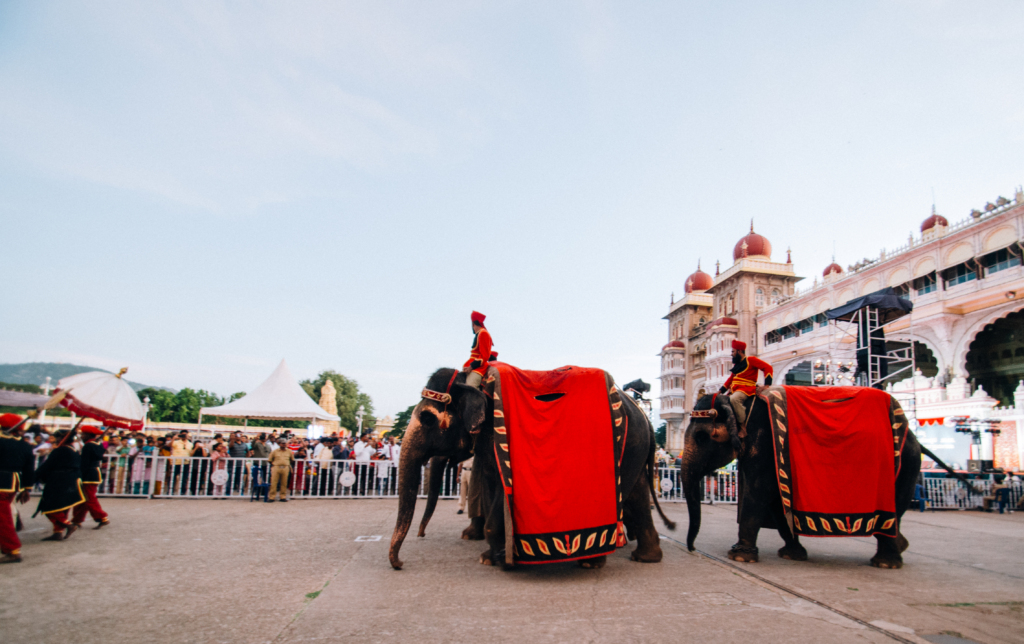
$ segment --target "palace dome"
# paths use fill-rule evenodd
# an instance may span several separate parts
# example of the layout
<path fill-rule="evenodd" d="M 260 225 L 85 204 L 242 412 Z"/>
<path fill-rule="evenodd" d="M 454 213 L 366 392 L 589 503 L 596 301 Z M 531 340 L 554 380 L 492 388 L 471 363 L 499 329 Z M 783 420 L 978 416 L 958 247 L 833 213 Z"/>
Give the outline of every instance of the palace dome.
<path fill-rule="evenodd" d="M 832 274 L 841 274 L 843 271 L 842 267 L 834 261 L 823 270 L 823 276 L 827 277 Z"/>
<path fill-rule="evenodd" d="M 937 226 L 948 227 L 949 223 L 944 217 L 936 213 L 934 206 L 933 206 L 931 215 L 922 223 L 921 228 L 922 233 L 926 232 Z"/>
<path fill-rule="evenodd" d="M 663 347 L 662 351 L 673 348 L 680 349 L 685 349 L 685 343 L 679 340 L 675 340 L 668 343 Z"/>
<path fill-rule="evenodd" d="M 770 260 L 772 247 L 769 240 L 765 237 L 754 232 L 752 221 L 751 224 L 750 233 L 737 242 L 734 248 L 733 254 L 734 262 L 746 257 L 766 259 Z"/>
<path fill-rule="evenodd" d="M 706 291 L 712 287 L 714 283 L 714 279 L 708 274 L 702 271 L 698 262 L 697 270 L 687 278 L 685 285 L 685 293 L 698 293 Z"/>

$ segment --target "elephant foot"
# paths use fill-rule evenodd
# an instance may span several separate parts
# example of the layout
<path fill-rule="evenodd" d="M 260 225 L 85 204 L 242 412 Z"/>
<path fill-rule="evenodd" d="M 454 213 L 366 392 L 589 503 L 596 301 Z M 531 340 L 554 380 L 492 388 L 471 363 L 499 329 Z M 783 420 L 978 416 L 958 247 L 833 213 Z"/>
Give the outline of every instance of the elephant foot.
<path fill-rule="evenodd" d="M 663 555 L 660 545 L 655 547 L 656 548 L 645 550 L 638 548 L 631 553 L 630 558 L 631 560 L 644 563 L 657 563 L 661 562 Z"/>
<path fill-rule="evenodd" d="M 729 559 L 739 562 L 746 563 L 755 563 L 759 561 L 759 552 L 757 546 L 745 546 L 738 543 L 733 545 L 728 554 Z"/>
<path fill-rule="evenodd" d="M 796 561 L 806 561 L 808 557 L 806 549 L 798 544 L 793 546 L 785 546 L 778 551 L 778 556 L 784 559 Z"/>
<path fill-rule="evenodd" d="M 901 554 L 909 548 L 909 542 L 902 533 L 898 533 L 897 544 L 898 550 Z"/>
<path fill-rule="evenodd" d="M 883 569 L 900 569 L 904 565 L 900 555 L 877 555 L 870 560 L 871 565 Z"/>
<path fill-rule="evenodd" d="M 471 519 L 471 524 L 463 530 L 461 538 L 465 540 L 482 540 L 485 538 L 484 529 L 484 521 L 483 517 L 475 517 Z"/>
<path fill-rule="evenodd" d="M 579 567 L 587 569 L 599 569 L 604 567 L 607 562 L 607 556 L 601 556 L 592 558 L 580 560 L 578 563 Z"/>
<path fill-rule="evenodd" d="M 479 563 L 483 565 L 489 566 L 493 565 L 494 556 L 492 550 L 489 549 L 480 555 Z"/>

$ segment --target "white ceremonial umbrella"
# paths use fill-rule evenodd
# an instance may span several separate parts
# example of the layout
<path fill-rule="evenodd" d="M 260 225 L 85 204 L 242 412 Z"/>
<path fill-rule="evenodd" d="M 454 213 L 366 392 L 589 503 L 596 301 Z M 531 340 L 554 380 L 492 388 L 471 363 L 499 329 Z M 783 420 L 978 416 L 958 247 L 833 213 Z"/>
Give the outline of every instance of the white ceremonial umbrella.
<path fill-rule="evenodd" d="M 89 372 L 75 375 L 59 380 L 55 392 L 67 392 L 60 404 L 76 414 L 101 421 L 104 425 L 134 430 L 141 430 L 144 424 L 144 410 L 136 392 L 121 377 L 127 372 L 127 368 L 122 368 L 118 374 L 103 372 Z"/>

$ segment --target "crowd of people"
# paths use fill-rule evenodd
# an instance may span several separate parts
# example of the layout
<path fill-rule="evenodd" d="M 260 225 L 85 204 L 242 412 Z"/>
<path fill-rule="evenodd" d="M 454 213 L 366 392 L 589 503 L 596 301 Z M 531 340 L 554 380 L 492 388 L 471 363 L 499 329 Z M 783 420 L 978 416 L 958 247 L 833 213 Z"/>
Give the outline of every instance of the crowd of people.
<path fill-rule="evenodd" d="M 240 431 L 199 436 L 184 430 L 161 435 L 106 428 L 96 442 L 104 451 L 102 492 L 113 494 L 149 494 L 151 481 L 156 495 L 229 496 L 250 493 L 253 484 L 269 484 L 273 475 L 274 451 L 283 450 L 292 455 L 288 460 L 288 473 L 277 477 L 287 483 L 283 489 L 277 481 L 277 497 L 286 498 L 288 492 L 315 496 L 393 494 L 397 484 L 397 467 L 401 447 L 396 437 L 378 438 L 367 432 L 358 439 L 331 434 L 317 439 L 304 438 L 287 431 L 248 435 Z M 42 464 L 54 447 L 55 439 L 38 426 L 32 426 L 22 438 L 31 446 L 38 464 Z M 348 486 L 342 475 L 349 470 L 356 480 Z"/>

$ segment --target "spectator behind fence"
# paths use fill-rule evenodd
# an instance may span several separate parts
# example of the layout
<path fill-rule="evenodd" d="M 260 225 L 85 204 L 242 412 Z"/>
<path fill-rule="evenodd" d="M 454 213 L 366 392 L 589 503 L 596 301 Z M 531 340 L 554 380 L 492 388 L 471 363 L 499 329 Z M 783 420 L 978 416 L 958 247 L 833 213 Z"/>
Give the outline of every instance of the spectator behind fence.
<path fill-rule="evenodd" d="M 270 448 L 266 443 L 266 434 L 261 433 L 253 442 L 250 451 L 249 456 L 255 459 L 263 460 L 267 458 L 272 450 Z"/>
<path fill-rule="evenodd" d="M 1008 486 L 1005 481 L 1005 475 L 1001 473 L 997 473 L 993 475 L 993 485 L 991 489 L 992 493 L 993 494 L 983 497 L 983 510 L 990 513 L 992 510 L 992 503 L 998 499 L 999 491 L 1008 488 Z"/>
<path fill-rule="evenodd" d="M 366 491 L 369 474 L 371 460 L 376 452 L 375 448 L 371 443 L 371 438 L 369 433 L 364 433 L 354 447 L 354 453 L 357 481 L 357 494 L 364 495 Z"/>
<path fill-rule="evenodd" d="M 235 432 L 231 437 L 230 442 L 227 447 L 227 453 L 231 458 L 235 459 L 230 467 L 231 473 L 231 480 L 228 492 L 230 494 L 232 490 L 236 493 L 241 493 L 243 489 L 244 467 L 244 463 L 243 459 L 248 455 L 249 450 L 247 445 L 241 432 Z"/>
<path fill-rule="evenodd" d="M 280 495 L 280 500 L 285 503 L 288 499 L 288 481 L 295 459 L 293 452 L 286 447 L 286 440 L 282 437 L 278 442 L 279 448 L 271 453 L 268 458 L 271 470 L 271 481 L 268 496 L 268 502 L 274 502 Z"/>
<path fill-rule="evenodd" d="M 186 493 L 188 488 L 190 469 L 188 457 L 192 450 L 193 446 L 192 442 L 188 440 L 188 432 L 183 430 L 178 435 L 170 444 L 171 457 L 179 457 L 172 460 L 172 478 L 170 487 L 172 491 L 177 491 L 182 494 Z"/>
<path fill-rule="evenodd" d="M 347 460 L 349 457 L 349 452 L 344 441 L 342 441 L 335 439 L 331 447 L 332 455 L 335 460 Z"/>
<path fill-rule="evenodd" d="M 225 459 L 228 457 L 228 447 L 223 443 L 215 444 L 211 457 L 211 480 L 214 480 L 213 473 L 220 471 L 225 471 L 227 462 Z M 220 496 L 224 494 L 225 485 L 222 483 L 212 485 L 212 491 L 214 496 Z"/>

